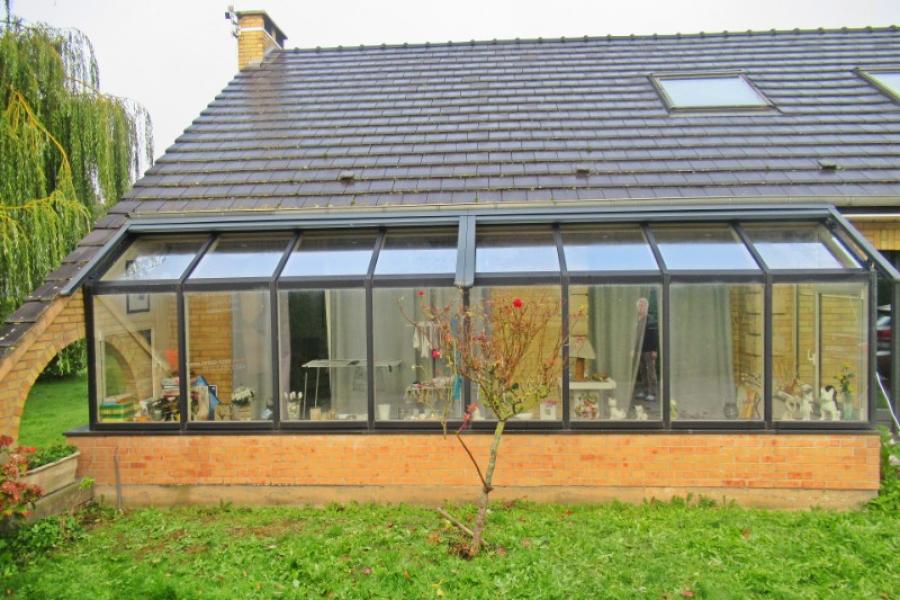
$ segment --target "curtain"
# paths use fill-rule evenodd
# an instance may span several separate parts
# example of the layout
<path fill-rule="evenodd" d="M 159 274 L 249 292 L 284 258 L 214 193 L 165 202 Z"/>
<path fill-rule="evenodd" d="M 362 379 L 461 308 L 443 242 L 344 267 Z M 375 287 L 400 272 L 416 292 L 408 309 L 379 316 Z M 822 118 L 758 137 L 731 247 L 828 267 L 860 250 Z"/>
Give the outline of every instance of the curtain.
<path fill-rule="evenodd" d="M 332 407 L 339 414 L 356 414 L 365 420 L 367 412 L 367 394 L 365 300 L 365 293 L 361 290 L 326 290 L 326 320 L 329 361 L 355 361 L 355 364 L 347 366 L 336 366 L 329 369 L 330 375 L 332 399 Z"/>
<path fill-rule="evenodd" d="M 629 413 L 633 401 L 635 381 L 637 377 L 641 348 L 647 320 L 638 314 L 638 302 L 642 297 L 649 302 L 653 290 L 646 287 L 613 285 L 609 286 L 592 286 L 589 291 L 588 331 L 596 356 L 592 363 L 592 374 L 608 374 L 616 383 L 616 391 L 612 394 L 618 401 L 619 407 Z"/>
<path fill-rule="evenodd" d="M 251 404 L 251 419 L 270 419 L 270 415 L 264 414 L 273 397 L 270 358 L 271 333 L 268 292 L 236 292 L 231 294 L 232 310 L 232 390 L 235 391 L 242 386 L 250 387 L 254 394 Z"/>
<path fill-rule="evenodd" d="M 671 292 L 670 325 L 671 342 L 670 347 L 671 397 L 677 404 L 678 419 L 725 419 L 724 405 L 735 401 L 730 293 L 728 285 L 672 285 Z"/>

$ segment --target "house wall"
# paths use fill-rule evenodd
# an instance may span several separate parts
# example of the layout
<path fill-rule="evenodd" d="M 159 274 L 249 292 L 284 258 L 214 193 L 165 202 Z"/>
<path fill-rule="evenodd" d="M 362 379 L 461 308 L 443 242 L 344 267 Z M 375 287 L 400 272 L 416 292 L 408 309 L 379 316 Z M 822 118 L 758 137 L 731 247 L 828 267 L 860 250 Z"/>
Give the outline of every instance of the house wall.
<path fill-rule="evenodd" d="M 224 501 L 263 504 L 365 500 L 437 503 L 447 500 L 471 500 L 477 496 L 477 477 L 455 437 L 433 433 L 422 434 L 114 435 L 69 437 L 80 450 L 79 475 L 94 477 L 97 493 L 111 500 L 115 497 L 116 459 L 124 504 L 217 503 Z M 875 496 L 879 483 L 879 437 L 875 432 L 836 434 L 703 434 L 681 433 L 651 434 L 509 434 L 503 438 L 495 479 L 497 498 L 520 497 L 546 501 L 579 501 L 665 499 L 690 493 L 717 499 L 733 499 L 745 505 L 797 508 L 812 506 L 849 507 Z M 483 463 L 493 436 L 469 433 L 467 443 Z"/>
<path fill-rule="evenodd" d="M 223 404 L 230 404 L 232 395 L 233 375 L 233 340 L 232 323 L 233 315 L 232 294 L 228 292 L 219 293 L 202 293 L 191 294 L 187 299 L 188 312 L 187 319 L 189 368 L 192 377 L 201 375 L 211 384 L 218 386 L 218 397 Z"/>
<path fill-rule="evenodd" d="M 851 218 L 854 226 L 879 250 L 900 250 L 900 220 L 885 220 L 881 221 L 869 220 L 855 219 Z"/>

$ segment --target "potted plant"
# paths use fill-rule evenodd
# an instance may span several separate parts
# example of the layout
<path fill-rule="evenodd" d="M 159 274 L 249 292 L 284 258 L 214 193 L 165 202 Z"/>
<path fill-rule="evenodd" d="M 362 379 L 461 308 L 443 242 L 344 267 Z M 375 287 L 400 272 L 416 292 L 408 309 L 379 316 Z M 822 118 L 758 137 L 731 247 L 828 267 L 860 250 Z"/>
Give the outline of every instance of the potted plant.
<path fill-rule="evenodd" d="M 844 420 L 851 420 L 855 418 L 854 413 L 853 397 L 852 392 L 852 381 L 855 375 L 848 365 L 844 365 L 839 376 L 837 378 L 841 392 L 841 418 Z"/>
<path fill-rule="evenodd" d="M 28 462 L 29 469 L 21 479 L 24 483 L 37 486 L 43 490 L 44 494 L 50 494 L 74 482 L 76 478 L 76 473 L 79 453 L 76 447 L 69 445 L 59 444 L 43 449 L 37 450 L 29 457 Z"/>

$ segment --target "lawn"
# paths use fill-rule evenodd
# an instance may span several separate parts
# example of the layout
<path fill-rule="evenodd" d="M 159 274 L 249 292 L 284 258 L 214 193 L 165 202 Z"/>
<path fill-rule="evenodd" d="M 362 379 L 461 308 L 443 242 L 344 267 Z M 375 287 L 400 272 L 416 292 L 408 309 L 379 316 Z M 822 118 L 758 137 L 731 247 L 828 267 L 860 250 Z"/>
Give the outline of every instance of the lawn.
<path fill-rule="evenodd" d="M 88 423 L 87 384 L 85 375 L 61 378 L 43 379 L 38 381 L 32 388 L 26 402 L 20 426 L 19 444 L 44 448 L 57 444 L 65 443 L 63 432 Z"/>
<path fill-rule="evenodd" d="M 488 533 L 489 550 L 468 562 L 455 555 L 456 533 L 430 509 L 408 506 L 358 505 L 290 508 L 194 507 L 132 510 L 124 513 L 95 509 L 79 516 L 48 519 L 23 529 L 12 541 L 0 539 L 0 593 L 19 598 L 113 599 L 272 598 L 601 598 L 900 598 L 900 479 L 892 478 L 887 493 L 865 510 L 842 512 L 818 510 L 798 512 L 753 510 L 701 502 L 588 505 L 499 504 L 493 507 Z M 60 432 L 86 422 L 86 386 L 83 379 L 41 382 L 33 389 L 22 424 L 22 443 L 48 445 L 62 440 Z M 455 507 L 456 513 L 471 516 L 473 507 Z"/>
<path fill-rule="evenodd" d="M 7 576 L 6 592 L 20 598 L 116 599 L 123 598 L 523 598 L 897 598 L 900 591 L 900 514 L 895 510 L 777 512 L 675 502 L 666 504 L 574 506 L 515 503 L 495 506 L 490 519 L 490 550 L 470 562 L 453 554 L 454 533 L 429 509 L 406 506 L 350 505 L 319 508 L 241 508 L 226 506 L 208 508 L 144 509 L 108 516 L 54 553 L 37 552 Z"/>

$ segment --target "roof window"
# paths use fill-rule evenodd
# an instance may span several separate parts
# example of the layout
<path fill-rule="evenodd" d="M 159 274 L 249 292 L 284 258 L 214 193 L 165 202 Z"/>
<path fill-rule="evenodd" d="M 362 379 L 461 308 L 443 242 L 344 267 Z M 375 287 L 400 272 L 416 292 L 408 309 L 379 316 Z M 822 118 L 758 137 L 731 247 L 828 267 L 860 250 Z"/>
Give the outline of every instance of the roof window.
<path fill-rule="evenodd" d="M 770 102 L 741 74 L 722 74 L 718 75 L 657 75 L 652 78 L 668 108 L 673 110 L 694 109 L 754 109 L 771 107 Z"/>
<path fill-rule="evenodd" d="M 891 71 L 861 71 L 862 76 L 877 87 L 881 91 L 889 96 L 895 101 L 900 101 L 900 70 L 893 70 Z"/>

